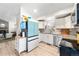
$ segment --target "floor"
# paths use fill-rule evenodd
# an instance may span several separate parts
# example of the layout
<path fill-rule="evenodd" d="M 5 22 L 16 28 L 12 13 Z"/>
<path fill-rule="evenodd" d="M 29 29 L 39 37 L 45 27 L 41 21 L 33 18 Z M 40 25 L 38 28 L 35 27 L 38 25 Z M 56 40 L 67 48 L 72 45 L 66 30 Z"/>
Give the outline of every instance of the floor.
<path fill-rule="evenodd" d="M 14 48 L 15 46 L 14 40 L 11 40 L 10 39 L 6 40 L 0 41 L 0 56 L 16 56 L 15 52 L 16 52 Z"/>
<path fill-rule="evenodd" d="M 59 55 L 59 51 L 57 47 L 49 45 L 45 43 L 41 42 L 38 47 L 33 50 L 30 52 L 29 53 L 25 52 L 24 52 L 19 55 L 24 56 L 58 56 Z M 16 50 L 14 49 L 15 47 L 15 40 L 10 40 L 9 38 L 9 41 L 0 42 L 0 56 L 17 56 Z"/>

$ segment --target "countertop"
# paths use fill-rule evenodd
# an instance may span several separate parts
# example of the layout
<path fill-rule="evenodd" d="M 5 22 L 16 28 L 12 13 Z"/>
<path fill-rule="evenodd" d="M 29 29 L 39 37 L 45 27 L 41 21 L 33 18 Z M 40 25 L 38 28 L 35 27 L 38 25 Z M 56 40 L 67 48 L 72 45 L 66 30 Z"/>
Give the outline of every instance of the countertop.
<path fill-rule="evenodd" d="M 76 40 L 77 40 L 77 37 L 74 35 L 63 35 L 61 36 L 65 39 Z"/>

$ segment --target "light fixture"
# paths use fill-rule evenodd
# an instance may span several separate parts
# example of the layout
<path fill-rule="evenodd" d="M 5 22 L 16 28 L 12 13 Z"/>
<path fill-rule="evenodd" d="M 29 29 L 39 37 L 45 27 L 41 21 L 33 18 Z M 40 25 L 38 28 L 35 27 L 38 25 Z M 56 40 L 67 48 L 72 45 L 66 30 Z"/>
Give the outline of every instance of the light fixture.
<path fill-rule="evenodd" d="M 0 24 L 0 27 L 5 27 L 5 24 L 1 23 L 3 24 Z"/>
<path fill-rule="evenodd" d="M 33 12 L 36 13 L 37 13 L 37 9 L 34 9 Z"/>

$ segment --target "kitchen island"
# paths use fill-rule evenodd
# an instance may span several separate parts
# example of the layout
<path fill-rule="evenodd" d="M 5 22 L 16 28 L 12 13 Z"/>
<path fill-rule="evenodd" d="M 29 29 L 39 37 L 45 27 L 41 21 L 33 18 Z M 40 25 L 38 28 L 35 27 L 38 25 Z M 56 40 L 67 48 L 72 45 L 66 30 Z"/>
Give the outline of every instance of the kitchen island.
<path fill-rule="evenodd" d="M 77 37 L 73 35 L 63 35 L 63 40 L 71 43 L 74 49 L 75 47 L 77 50 Z"/>
<path fill-rule="evenodd" d="M 60 46 L 60 56 L 79 56 L 79 51 L 77 41 L 77 37 L 72 35 L 63 35 L 63 36 Z"/>

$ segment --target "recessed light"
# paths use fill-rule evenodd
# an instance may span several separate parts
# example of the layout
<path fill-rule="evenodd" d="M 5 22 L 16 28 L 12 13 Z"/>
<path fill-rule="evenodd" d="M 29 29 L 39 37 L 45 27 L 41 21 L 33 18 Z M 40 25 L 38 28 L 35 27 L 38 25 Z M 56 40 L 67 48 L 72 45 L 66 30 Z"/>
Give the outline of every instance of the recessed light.
<path fill-rule="evenodd" d="M 37 13 L 37 9 L 34 9 L 33 12 L 36 13 Z"/>

